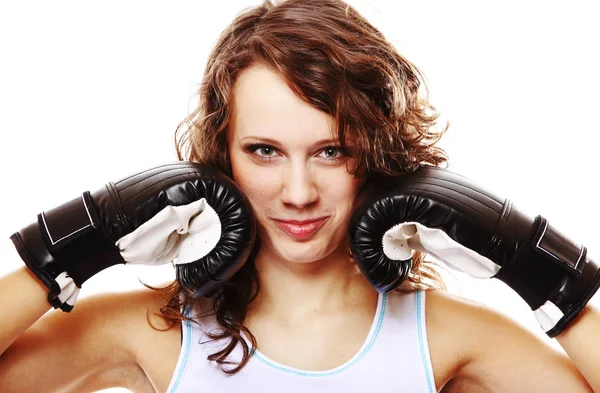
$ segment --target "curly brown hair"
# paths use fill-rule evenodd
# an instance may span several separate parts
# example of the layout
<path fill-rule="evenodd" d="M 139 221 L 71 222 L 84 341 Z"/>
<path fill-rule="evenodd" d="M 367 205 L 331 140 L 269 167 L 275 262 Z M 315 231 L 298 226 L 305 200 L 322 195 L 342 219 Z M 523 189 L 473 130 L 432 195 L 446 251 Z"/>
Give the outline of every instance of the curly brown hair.
<path fill-rule="evenodd" d="M 372 177 L 396 175 L 411 171 L 422 165 L 446 166 L 448 160 L 444 151 L 435 145 L 448 127 L 437 128 L 438 113 L 428 100 L 425 81 L 420 71 L 400 54 L 384 36 L 352 7 L 341 0 L 288 0 L 277 2 L 265 0 L 262 4 L 245 10 L 222 32 L 210 54 L 199 91 L 199 105 L 177 128 L 175 139 L 179 159 L 206 163 L 232 176 L 228 154 L 228 125 L 232 117 L 234 84 L 242 71 L 256 63 L 265 64 L 280 74 L 299 98 L 334 118 L 341 147 L 346 152 L 346 135 L 350 132 L 355 136 L 358 148 L 352 152 L 358 164 L 350 170 L 357 176 Z M 236 373 L 246 364 L 256 344 L 255 338 L 244 325 L 248 305 L 259 290 L 256 270 L 252 254 L 247 263 L 212 298 L 212 311 L 223 330 L 212 338 L 229 340 L 223 350 L 211 355 L 208 360 L 217 362 L 226 373 Z M 424 261 L 423 255 L 415 252 L 413 268 L 401 289 L 409 290 L 445 287 L 432 263 Z M 186 318 L 180 310 L 194 305 L 195 300 L 188 298 L 176 282 L 164 289 L 168 302 L 161 310 L 164 316 L 174 322 Z M 226 359 L 238 344 L 242 345 L 244 355 L 240 363 L 232 363 Z M 250 339 L 250 345 L 243 339 L 242 332 Z"/>

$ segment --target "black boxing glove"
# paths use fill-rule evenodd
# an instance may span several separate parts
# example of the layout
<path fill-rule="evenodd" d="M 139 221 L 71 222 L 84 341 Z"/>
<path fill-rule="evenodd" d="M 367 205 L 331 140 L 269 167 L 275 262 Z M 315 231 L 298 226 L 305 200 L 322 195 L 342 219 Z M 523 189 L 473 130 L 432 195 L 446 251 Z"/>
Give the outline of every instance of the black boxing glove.
<path fill-rule="evenodd" d="M 588 255 L 586 247 L 573 242 L 550 225 L 542 215 L 532 218 L 519 211 L 509 200 L 495 196 L 463 177 L 443 169 L 432 167 L 421 167 L 414 172 L 369 183 L 357 198 L 355 209 L 350 221 L 350 242 L 352 253 L 362 271 L 374 287 L 381 292 L 389 291 L 399 286 L 411 269 L 411 248 L 431 255 L 452 268 L 479 278 L 496 277 L 517 292 L 530 306 L 541 326 L 551 338 L 556 336 L 577 316 L 600 286 L 600 267 Z"/>
<path fill-rule="evenodd" d="M 48 301 L 56 308 L 71 312 L 81 285 L 96 273 L 113 265 L 121 263 L 160 264 L 173 262 L 176 266 L 176 276 L 181 286 L 197 296 L 209 296 L 224 281 L 228 279 L 241 267 L 248 257 L 255 239 L 255 223 L 249 204 L 239 188 L 229 178 L 208 166 L 189 162 L 178 162 L 150 169 L 106 185 L 96 192 L 84 192 L 81 196 L 53 209 L 40 213 L 36 222 L 13 234 L 11 239 L 25 264 L 49 289 Z"/>

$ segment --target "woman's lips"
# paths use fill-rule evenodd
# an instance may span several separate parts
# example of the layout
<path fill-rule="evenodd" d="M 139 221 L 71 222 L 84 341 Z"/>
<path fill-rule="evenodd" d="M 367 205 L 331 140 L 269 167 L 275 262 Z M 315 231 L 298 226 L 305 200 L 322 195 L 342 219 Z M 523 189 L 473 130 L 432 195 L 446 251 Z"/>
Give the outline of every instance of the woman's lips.
<path fill-rule="evenodd" d="M 304 239 L 309 237 L 315 233 L 325 222 L 328 218 L 323 218 L 315 220 L 303 220 L 305 221 L 293 220 L 286 221 L 278 220 L 274 220 L 277 225 L 285 232 L 292 237 L 298 239 Z"/>

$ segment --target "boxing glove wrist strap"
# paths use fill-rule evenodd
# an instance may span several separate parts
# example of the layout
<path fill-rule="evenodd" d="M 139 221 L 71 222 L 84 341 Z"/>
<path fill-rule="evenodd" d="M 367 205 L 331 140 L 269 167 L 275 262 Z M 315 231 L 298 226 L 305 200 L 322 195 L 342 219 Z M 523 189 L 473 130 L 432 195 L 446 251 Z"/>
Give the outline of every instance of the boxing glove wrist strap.
<path fill-rule="evenodd" d="M 552 337 L 559 333 L 580 312 L 600 286 L 600 266 L 588 257 L 586 248 L 573 242 L 551 226 L 545 218 L 538 216 L 533 223 L 531 239 L 527 239 L 511 261 L 505 264 L 495 277 L 504 282 L 514 290 L 529 304 L 542 328 Z"/>
<path fill-rule="evenodd" d="M 13 242 L 22 259 L 28 267 L 49 289 L 48 300 L 54 307 L 63 309 L 71 307 L 83 282 L 97 272 L 106 267 L 123 261 L 118 251 L 105 235 L 101 227 L 88 191 L 81 196 L 53 209 L 40 213 L 37 221 L 11 236 Z M 71 262 L 71 268 L 67 269 L 66 260 L 78 262 L 74 266 Z M 96 259 L 96 263 L 88 263 L 90 258 Z M 90 253 L 89 249 L 95 249 L 96 253 Z M 70 305 L 64 304 L 70 299 Z"/>

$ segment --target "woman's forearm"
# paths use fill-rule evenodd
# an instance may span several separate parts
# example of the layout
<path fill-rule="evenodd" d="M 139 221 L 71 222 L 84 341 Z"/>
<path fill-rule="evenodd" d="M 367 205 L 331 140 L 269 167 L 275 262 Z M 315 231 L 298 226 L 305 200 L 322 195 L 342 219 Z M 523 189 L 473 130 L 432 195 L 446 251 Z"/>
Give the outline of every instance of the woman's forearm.
<path fill-rule="evenodd" d="M 595 392 L 600 392 L 600 310 L 596 307 L 588 303 L 588 304 L 573 323 L 569 327 L 556 337 L 556 339 L 564 349 L 575 365 L 584 376 Z"/>
<path fill-rule="evenodd" d="M 51 307 L 47 299 L 48 289 L 24 266 L 0 278 L 0 355 L 26 330 L 48 311 Z"/>

